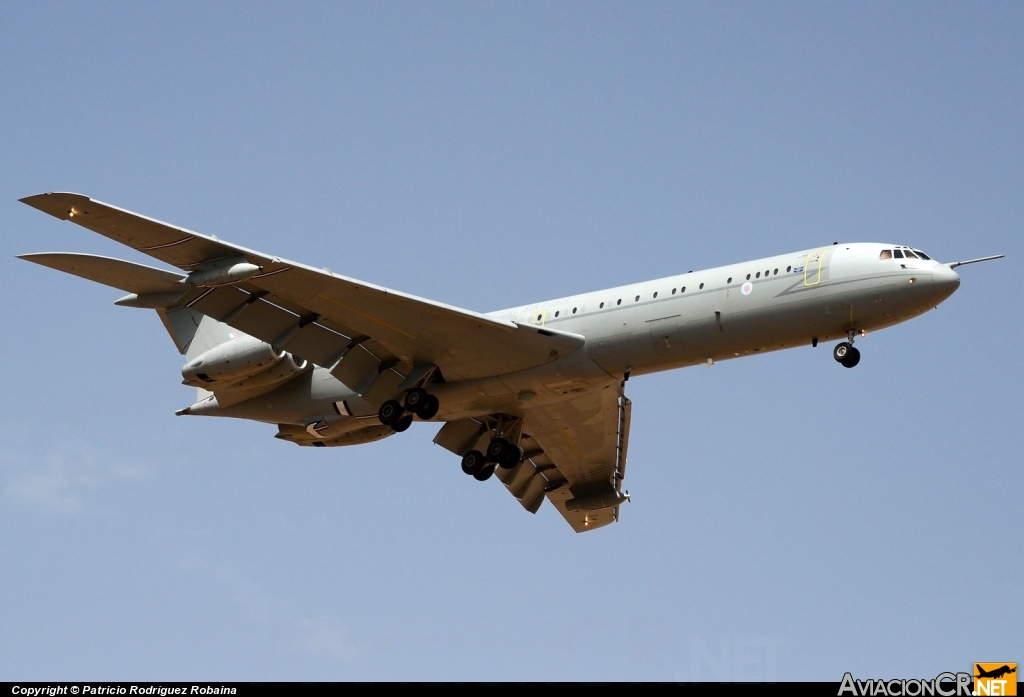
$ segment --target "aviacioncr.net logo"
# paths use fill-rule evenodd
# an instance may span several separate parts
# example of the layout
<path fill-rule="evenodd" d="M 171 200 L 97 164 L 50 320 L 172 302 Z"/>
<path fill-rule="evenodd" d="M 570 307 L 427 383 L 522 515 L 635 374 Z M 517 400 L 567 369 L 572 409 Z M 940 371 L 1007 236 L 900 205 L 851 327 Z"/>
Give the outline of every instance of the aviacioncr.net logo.
<path fill-rule="evenodd" d="M 897 679 L 885 680 L 877 679 L 859 680 L 855 679 L 848 671 L 843 677 L 837 697 L 848 695 L 855 697 L 873 697 L 877 696 L 902 697 L 973 697 L 971 683 L 973 678 L 969 672 L 942 672 L 932 680 L 918 679 Z"/>

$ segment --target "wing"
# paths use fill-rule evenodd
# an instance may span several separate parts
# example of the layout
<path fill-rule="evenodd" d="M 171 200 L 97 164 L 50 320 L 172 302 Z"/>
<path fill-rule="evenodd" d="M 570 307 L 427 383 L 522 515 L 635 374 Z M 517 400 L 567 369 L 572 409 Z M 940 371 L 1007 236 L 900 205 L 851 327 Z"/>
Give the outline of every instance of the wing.
<path fill-rule="evenodd" d="M 214 287 L 196 287 L 177 302 L 332 370 L 351 387 L 373 383 L 369 378 L 402 363 L 407 374 L 416 366 L 438 366 L 448 381 L 499 375 L 542 365 L 584 345 L 583 336 L 502 320 L 417 297 L 250 250 L 136 214 L 72 193 L 51 193 L 27 197 L 21 201 L 62 220 L 68 220 L 187 272 L 201 272 L 224 260 L 238 259 L 260 267 L 260 271 L 240 282 Z"/>
<path fill-rule="evenodd" d="M 628 443 L 631 403 L 624 395 L 622 382 L 615 382 L 597 390 L 560 402 L 526 410 L 523 414 L 523 438 L 521 444 L 528 459 L 513 470 L 498 470 L 499 477 L 527 509 L 539 507 L 538 491 L 542 491 L 577 533 L 591 530 L 618 521 L 619 505 L 629 497 L 621 493 Z"/>

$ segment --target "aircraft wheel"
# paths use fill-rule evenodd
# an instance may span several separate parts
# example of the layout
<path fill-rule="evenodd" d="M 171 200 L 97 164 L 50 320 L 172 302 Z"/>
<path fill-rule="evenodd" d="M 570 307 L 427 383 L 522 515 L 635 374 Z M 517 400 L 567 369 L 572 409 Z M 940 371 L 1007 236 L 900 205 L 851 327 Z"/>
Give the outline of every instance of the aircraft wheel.
<path fill-rule="evenodd" d="M 859 350 L 851 346 L 845 358 L 841 363 L 845 368 L 853 368 L 860 362 L 860 354 Z"/>
<path fill-rule="evenodd" d="M 410 426 L 413 420 L 412 414 L 406 414 L 398 419 L 395 423 L 391 425 L 392 430 L 399 433 L 407 430 Z"/>
<path fill-rule="evenodd" d="M 486 464 L 484 455 L 476 450 L 471 450 L 463 456 L 461 464 L 463 472 L 469 475 L 476 475 Z"/>
<path fill-rule="evenodd" d="M 497 461 L 500 466 L 505 469 L 511 469 L 518 465 L 522 458 L 522 452 L 519 447 L 509 443 L 507 448 L 499 457 Z"/>
<path fill-rule="evenodd" d="M 485 481 L 491 477 L 494 473 L 495 469 L 495 464 L 487 464 L 477 472 L 473 474 L 474 478 L 480 481 Z"/>
<path fill-rule="evenodd" d="M 502 438 L 494 438 L 487 447 L 486 454 L 487 460 L 491 462 L 500 462 L 502 455 L 506 453 L 511 447 L 510 443 L 506 440 Z"/>
<path fill-rule="evenodd" d="M 405 400 L 405 408 L 409 411 L 417 414 L 424 405 L 429 396 L 427 392 L 421 388 L 413 388 L 406 393 Z"/>
<path fill-rule="evenodd" d="M 437 413 L 439 409 L 439 401 L 437 397 L 428 394 L 426 400 L 422 403 L 417 415 L 423 420 L 428 420 L 434 417 Z"/>
<path fill-rule="evenodd" d="M 402 417 L 404 410 L 400 404 L 394 400 L 389 400 L 380 406 L 378 414 L 378 418 L 383 425 L 392 426 Z"/>
<path fill-rule="evenodd" d="M 855 350 L 851 344 L 847 342 L 842 342 L 837 344 L 833 351 L 833 356 L 836 361 L 843 364 L 850 352 Z"/>

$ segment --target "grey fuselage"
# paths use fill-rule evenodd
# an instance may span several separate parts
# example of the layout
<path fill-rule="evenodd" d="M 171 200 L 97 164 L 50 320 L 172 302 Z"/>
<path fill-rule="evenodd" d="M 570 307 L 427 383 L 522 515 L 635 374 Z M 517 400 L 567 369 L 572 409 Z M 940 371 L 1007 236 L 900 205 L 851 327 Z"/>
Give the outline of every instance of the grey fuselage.
<path fill-rule="evenodd" d="M 553 402 L 638 375 L 832 340 L 897 324 L 934 308 L 958 289 L 960 278 L 950 267 L 933 260 L 880 258 L 882 251 L 900 248 L 892 244 L 854 243 L 822 247 L 493 312 L 490 316 L 582 335 L 587 339 L 583 348 L 537 368 L 495 377 L 431 386 L 442 407 L 432 421 L 446 421 L 497 413 L 516 415 L 519 405 L 534 400 Z M 254 419 L 274 423 L 303 424 L 320 415 L 336 413 L 335 404 L 344 403 L 351 416 L 373 419 L 377 410 L 324 370 L 318 367 L 272 393 L 233 406 L 192 412 Z"/>

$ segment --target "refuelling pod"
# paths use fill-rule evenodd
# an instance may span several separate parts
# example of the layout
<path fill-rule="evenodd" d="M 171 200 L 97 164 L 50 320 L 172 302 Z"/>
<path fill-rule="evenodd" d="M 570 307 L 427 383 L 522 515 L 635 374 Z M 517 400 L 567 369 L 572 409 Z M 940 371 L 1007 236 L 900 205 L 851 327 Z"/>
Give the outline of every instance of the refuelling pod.
<path fill-rule="evenodd" d="M 589 511 L 600 510 L 617 506 L 629 500 L 629 494 L 610 489 L 587 495 L 577 496 L 572 499 L 567 500 L 564 504 L 566 509 L 570 511 Z"/>
<path fill-rule="evenodd" d="M 287 381 L 304 372 L 310 367 L 308 361 L 303 359 L 299 363 L 291 353 L 285 353 L 282 359 L 263 371 L 229 384 L 215 384 L 216 391 L 231 390 L 242 390 L 273 385 Z"/>
<path fill-rule="evenodd" d="M 212 348 L 185 364 L 182 369 L 183 384 L 209 389 L 215 383 L 233 383 L 262 372 L 281 361 L 287 353 L 283 351 L 277 353 L 271 345 L 252 337 L 244 336 L 229 341 Z"/>
<path fill-rule="evenodd" d="M 310 420 L 305 426 L 294 424 L 279 424 L 279 432 L 274 436 L 279 439 L 289 441 L 301 446 L 330 447 L 362 444 L 377 441 L 395 433 L 391 427 L 381 425 L 374 419 L 358 419 L 354 417 L 328 416 Z"/>

